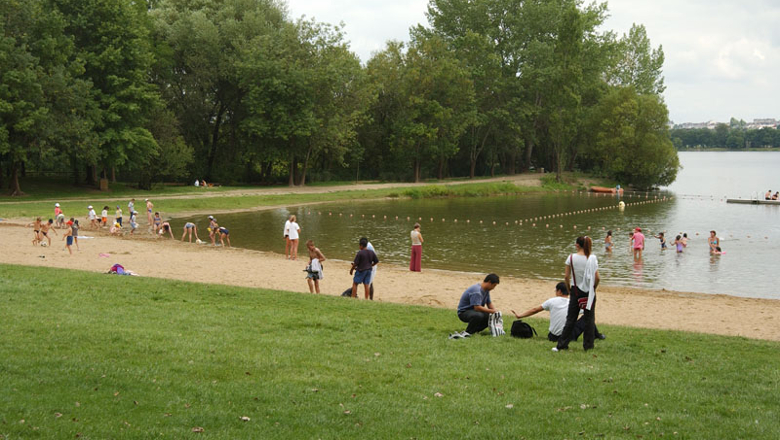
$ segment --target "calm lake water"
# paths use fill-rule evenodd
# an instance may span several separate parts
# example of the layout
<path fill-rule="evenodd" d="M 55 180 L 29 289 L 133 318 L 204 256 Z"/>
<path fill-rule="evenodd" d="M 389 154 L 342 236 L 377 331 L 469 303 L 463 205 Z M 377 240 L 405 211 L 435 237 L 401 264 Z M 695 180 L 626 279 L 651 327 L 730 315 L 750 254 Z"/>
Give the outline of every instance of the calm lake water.
<path fill-rule="evenodd" d="M 305 256 L 304 241 L 311 238 L 329 258 L 351 260 L 361 236 L 369 237 L 383 262 L 409 264 L 409 231 L 420 217 L 424 236 L 423 269 L 431 268 L 538 278 L 553 281 L 561 280 L 566 256 L 573 251 L 576 237 L 584 233 L 592 236 L 604 284 L 780 299 L 780 293 L 770 287 L 771 276 L 777 270 L 780 253 L 780 206 L 761 206 L 726 204 L 725 197 L 752 197 L 769 189 L 780 190 L 780 153 L 710 153 L 689 152 L 679 154 L 683 167 L 676 183 L 660 192 L 627 194 L 621 199 L 630 204 L 645 200 L 657 202 L 629 206 L 622 212 L 611 208 L 619 202 L 617 198 L 586 193 L 530 195 L 504 197 L 336 203 L 218 216 L 219 224 L 230 228 L 233 246 L 283 253 L 282 227 L 289 214 L 296 214 L 302 229 L 300 253 Z M 628 249 L 628 231 L 637 226 L 650 231 L 643 260 L 635 263 Z M 665 230 L 670 247 L 676 233 L 688 232 L 690 244 L 681 255 L 672 250 L 662 251 L 658 241 L 650 236 Z M 711 229 L 716 230 L 726 255 L 710 256 L 705 238 Z M 603 250 L 605 231 L 612 229 L 616 248 L 610 256 Z M 193 219 L 205 232 L 206 218 Z"/>

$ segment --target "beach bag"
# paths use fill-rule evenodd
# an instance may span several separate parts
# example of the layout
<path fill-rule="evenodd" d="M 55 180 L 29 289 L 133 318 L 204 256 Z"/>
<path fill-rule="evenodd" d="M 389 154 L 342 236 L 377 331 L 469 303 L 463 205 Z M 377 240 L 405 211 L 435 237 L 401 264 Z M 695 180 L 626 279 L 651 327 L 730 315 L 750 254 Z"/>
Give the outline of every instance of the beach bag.
<path fill-rule="evenodd" d="M 527 323 L 523 322 L 521 320 L 517 320 L 513 322 L 510 332 L 511 336 L 519 338 L 531 338 L 538 334 L 535 329 Z"/>
<path fill-rule="evenodd" d="M 351 297 L 352 293 L 352 288 L 350 287 L 341 294 L 342 297 Z M 373 287 L 373 282 L 370 286 L 370 298 L 373 299 L 374 288 Z M 363 290 L 359 289 L 358 292 L 359 295 L 361 291 Z"/>
<path fill-rule="evenodd" d="M 570 256 L 571 262 L 571 271 L 574 281 L 574 285 L 571 289 L 570 295 L 572 295 L 577 299 L 578 303 L 578 307 L 582 310 L 586 310 L 587 306 L 588 298 L 588 294 L 583 297 L 579 294 L 583 293 L 577 286 L 576 276 L 574 268 L 573 257 L 574 253 Z"/>

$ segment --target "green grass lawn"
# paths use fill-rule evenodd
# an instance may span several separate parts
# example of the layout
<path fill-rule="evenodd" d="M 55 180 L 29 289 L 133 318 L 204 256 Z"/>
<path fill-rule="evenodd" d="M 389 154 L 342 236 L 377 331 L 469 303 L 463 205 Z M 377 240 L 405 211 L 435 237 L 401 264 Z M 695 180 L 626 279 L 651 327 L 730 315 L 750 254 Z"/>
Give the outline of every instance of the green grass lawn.
<path fill-rule="evenodd" d="M 575 343 L 568 352 L 554 353 L 544 337 L 527 340 L 478 336 L 465 340 L 447 340 L 448 332 L 464 328 L 453 311 L 293 293 L 0 264 L 0 438 L 124 439 L 173 438 L 267 439 L 478 438 L 574 439 L 583 438 L 780 439 L 778 343 L 720 336 L 600 326 L 608 338 L 587 354 Z M 529 320 L 544 335 L 546 320 Z M 500 286 L 495 297 L 500 306 Z"/>
<path fill-rule="evenodd" d="M 155 195 L 135 196 L 136 200 L 135 208 L 145 220 L 145 197 L 150 198 L 155 205 L 155 210 L 161 212 L 164 216 L 184 212 L 202 212 L 237 209 L 244 209 L 262 206 L 277 206 L 328 201 L 362 200 L 389 197 L 427 198 L 436 197 L 481 197 L 494 195 L 557 191 L 575 189 L 572 185 L 553 183 L 540 187 L 520 186 L 507 182 L 480 182 L 454 185 L 428 185 L 409 188 L 389 188 L 358 190 L 335 190 L 331 192 L 264 195 L 226 195 L 218 197 L 204 197 L 161 199 L 155 199 Z M 107 200 L 118 196 L 114 194 L 96 193 L 90 197 L 75 200 L 63 198 L 60 203 L 67 218 L 85 219 L 87 212 L 87 206 L 92 204 L 99 216 L 102 206 L 109 206 L 109 218 L 113 218 L 116 204 L 122 208 L 124 216 L 129 218 L 127 203 L 131 199 L 130 194 L 120 202 Z M 44 220 L 53 216 L 54 206 L 53 201 L 29 201 L 9 202 L 0 203 L 0 218 L 31 218 L 42 216 Z M 163 192 L 156 195 L 175 195 Z"/>

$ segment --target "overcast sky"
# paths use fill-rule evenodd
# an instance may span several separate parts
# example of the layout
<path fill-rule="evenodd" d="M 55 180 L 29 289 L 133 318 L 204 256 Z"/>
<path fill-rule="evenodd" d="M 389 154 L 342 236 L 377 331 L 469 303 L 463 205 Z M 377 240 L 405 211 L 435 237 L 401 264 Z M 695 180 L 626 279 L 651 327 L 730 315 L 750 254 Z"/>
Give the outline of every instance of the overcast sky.
<path fill-rule="evenodd" d="M 633 23 L 645 24 L 653 46 L 662 45 L 666 56 L 664 71 L 667 89 L 664 95 L 674 122 L 727 121 L 732 116 L 750 121 L 755 118 L 780 118 L 780 0 L 612 0 L 608 2 L 610 16 L 604 29 L 611 29 L 621 34 L 627 32 Z M 427 23 L 425 16 L 427 0 L 287 0 L 291 17 L 296 18 L 305 15 L 318 21 L 336 24 L 343 22 L 352 49 L 365 62 L 390 39 L 407 41 L 409 28 L 419 23 Z"/>

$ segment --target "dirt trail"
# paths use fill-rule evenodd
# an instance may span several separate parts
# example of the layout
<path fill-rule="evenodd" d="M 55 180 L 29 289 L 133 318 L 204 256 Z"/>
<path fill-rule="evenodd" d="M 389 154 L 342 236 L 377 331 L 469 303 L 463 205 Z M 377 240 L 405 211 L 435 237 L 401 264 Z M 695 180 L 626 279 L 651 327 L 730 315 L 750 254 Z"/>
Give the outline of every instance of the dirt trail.
<path fill-rule="evenodd" d="M 456 185 L 478 183 L 503 182 L 512 182 L 521 186 L 536 187 L 541 187 L 541 174 L 520 174 L 513 176 L 507 176 L 491 178 L 467 180 L 460 180 L 414 183 L 362 183 L 330 186 L 276 187 L 245 188 L 222 191 L 213 191 L 205 188 L 202 192 L 166 195 L 155 195 L 142 192 L 115 197 L 103 198 L 99 193 L 81 197 L 41 199 L 28 201 L 20 200 L 8 200 L 0 201 L 0 205 L 30 203 L 39 203 L 97 199 L 109 202 L 128 200 L 133 197 L 140 199 L 149 197 L 155 200 L 224 197 L 267 195 L 304 194 L 324 194 L 345 191 L 355 191 L 413 187 L 417 186 L 440 185 Z"/>

